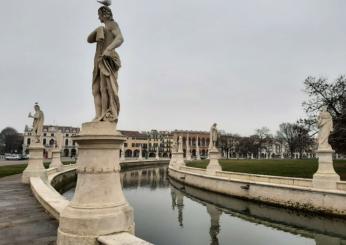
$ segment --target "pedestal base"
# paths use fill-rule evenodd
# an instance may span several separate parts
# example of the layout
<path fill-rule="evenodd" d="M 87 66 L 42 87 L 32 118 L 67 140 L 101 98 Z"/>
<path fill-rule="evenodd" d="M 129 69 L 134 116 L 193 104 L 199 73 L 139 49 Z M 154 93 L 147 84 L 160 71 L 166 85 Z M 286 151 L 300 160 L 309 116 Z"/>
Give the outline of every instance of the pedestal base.
<path fill-rule="evenodd" d="M 173 151 L 172 156 L 170 163 L 170 167 L 171 166 L 178 169 L 181 167 L 179 166 L 185 166 L 184 155 L 184 153 L 182 152 L 174 152 Z"/>
<path fill-rule="evenodd" d="M 220 154 L 217 149 L 211 149 L 209 153 L 209 163 L 206 170 L 208 174 L 215 175 L 216 171 L 222 171 L 222 169 L 219 163 L 219 159 L 221 158 Z"/>
<path fill-rule="evenodd" d="M 52 160 L 49 167 L 51 168 L 55 168 L 59 171 L 61 171 L 62 170 L 64 166 L 61 161 L 61 151 L 57 149 L 54 149 L 52 152 Z"/>
<path fill-rule="evenodd" d="M 22 174 L 22 183 L 29 184 L 30 182 L 30 177 L 39 177 L 43 179 L 45 181 L 47 181 L 47 175 L 46 170 L 43 164 L 43 155 L 44 147 L 39 143 L 34 143 L 27 149 L 29 149 L 30 159 L 29 157 L 28 165 Z"/>
<path fill-rule="evenodd" d="M 97 237 L 107 235 L 123 232 L 127 232 L 134 233 L 133 209 L 130 207 L 123 194 L 120 181 L 120 163 L 119 154 L 121 146 L 126 139 L 116 129 L 115 124 L 107 122 L 93 122 L 83 124 L 79 135 L 73 138 L 79 144 L 79 155 L 77 163 L 77 172 L 78 174 L 75 194 L 71 202 L 62 212 L 60 218 L 57 245 L 70 245 L 74 244 L 83 245 L 92 245 L 97 244 Z"/>
<path fill-rule="evenodd" d="M 191 155 L 191 153 L 186 153 L 186 159 L 187 161 L 191 161 L 192 160 Z"/>
<path fill-rule="evenodd" d="M 326 150 L 317 150 L 316 152 L 319 159 L 318 158 L 319 163 L 318 170 L 313 176 L 313 187 L 319 189 L 331 189 L 336 190 L 337 188 L 337 182 L 340 181 L 340 177 L 335 171 L 333 165 L 333 155 L 334 151 L 332 150 L 328 149 Z"/>

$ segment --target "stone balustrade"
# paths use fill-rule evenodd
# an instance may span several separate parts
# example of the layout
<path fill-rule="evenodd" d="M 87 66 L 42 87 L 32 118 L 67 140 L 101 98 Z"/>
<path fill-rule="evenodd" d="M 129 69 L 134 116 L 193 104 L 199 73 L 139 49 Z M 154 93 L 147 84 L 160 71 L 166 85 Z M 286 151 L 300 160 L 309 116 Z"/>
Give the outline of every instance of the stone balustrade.
<path fill-rule="evenodd" d="M 32 191 L 35 197 L 48 213 L 54 217 L 55 219 L 59 220 L 61 212 L 68 206 L 70 202 L 57 191 L 55 190 L 54 186 L 60 182 L 65 179 L 65 175 L 68 175 L 72 172 L 76 172 L 76 167 L 76 164 L 66 165 L 60 172 L 55 168 L 51 168 L 47 170 L 48 182 L 46 182 L 39 177 L 30 177 L 30 183 Z M 104 236 L 101 236 L 97 239 L 100 244 L 109 245 L 153 245 L 129 233 L 125 232 Z M 154 163 L 152 160 L 147 162 L 145 165 Z M 124 165 L 130 164 L 134 162 L 128 161 Z"/>
<path fill-rule="evenodd" d="M 235 196 L 246 199 L 258 201 L 281 206 L 305 210 L 311 212 L 331 214 L 346 217 L 346 207 L 344 204 L 346 201 L 346 181 L 337 181 L 337 188 L 333 190 L 329 189 L 320 189 L 313 186 L 313 180 L 309 179 L 259 175 L 221 171 L 217 171 L 213 174 L 208 173 L 205 169 L 201 169 L 182 166 L 178 167 L 174 166 L 169 166 L 169 176 L 174 179 L 184 184 L 213 192 L 231 196 Z"/>

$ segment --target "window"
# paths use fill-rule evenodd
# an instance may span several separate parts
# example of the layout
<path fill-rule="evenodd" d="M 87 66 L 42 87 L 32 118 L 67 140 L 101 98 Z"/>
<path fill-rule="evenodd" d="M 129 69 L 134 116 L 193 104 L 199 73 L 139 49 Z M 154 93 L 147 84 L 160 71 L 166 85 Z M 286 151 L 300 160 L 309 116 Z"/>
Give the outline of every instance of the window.
<path fill-rule="evenodd" d="M 54 133 L 51 133 L 51 136 L 54 137 Z"/>
<path fill-rule="evenodd" d="M 46 134 L 45 132 L 43 135 L 44 137 L 48 135 Z"/>
<path fill-rule="evenodd" d="M 46 139 L 44 137 L 43 141 L 43 145 L 46 145 Z"/>
<path fill-rule="evenodd" d="M 29 137 L 27 140 L 27 145 L 30 145 L 31 143 L 31 139 Z"/>
<path fill-rule="evenodd" d="M 65 139 L 65 146 L 68 146 L 69 145 L 68 140 L 69 139 Z"/>
<path fill-rule="evenodd" d="M 136 144 L 132 143 L 132 147 L 135 147 L 135 145 Z"/>
<path fill-rule="evenodd" d="M 124 147 L 127 147 L 129 145 L 126 143 L 124 143 Z"/>
<path fill-rule="evenodd" d="M 69 137 L 69 134 L 66 134 L 66 137 Z"/>

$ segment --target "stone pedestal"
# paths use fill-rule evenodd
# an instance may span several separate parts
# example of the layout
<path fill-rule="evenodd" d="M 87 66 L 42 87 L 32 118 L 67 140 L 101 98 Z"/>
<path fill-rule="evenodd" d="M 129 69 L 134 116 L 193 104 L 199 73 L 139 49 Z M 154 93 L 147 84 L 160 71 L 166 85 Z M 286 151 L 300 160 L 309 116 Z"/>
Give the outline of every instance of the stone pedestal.
<path fill-rule="evenodd" d="M 121 232 L 127 232 L 134 233 L 133 209 L 130 207 L 123 194 L 120 179 L 119 151 L 126 138 L 117 131 L 115 123 L 103 122 L 91 122 L 83 124 L 79 135 L 73 138 L 79 144 L 79 155 L 77 163 L 77 183 L 74 197 L 68 206 L 61 212 L 58 234 L 57 245 L 70 245 L 74 244 L 85 245 L 98 244 L 96 240 L 98 236 L 113 234 Z"/>
<path fill-rule="evenodd" d="M 121 154 L 121 159 L 119 160 L 124 161 L 125 161 L 125 150 L 124 143 L 121 148 L 121 152 L 120 156 Z"/>
<path fill-rule="evenodd" d="M 219 151 L 215 148 L 214 148 L 209 151 L 209 163 L 206 169 L 208 174 L 215 175 L 216 171 L 222 171 L 222 169 L 219 163 L 219 159 L 221 158 Z"/>
<path fill-rule="evenodd" d="M 59 149 L 55 149 L 53 150 L 52 151 L 52 160 L 49 167 L 51 168 L 55 168 L 59 171 L 61 171 L 62 170 L 64 166 L 61 161 L 61 151 Z"/>
<path fill-rule="evenodd" d="M 187 151 L 186 154 L 186 159 L 187 161 L 191 161 L 192 160 L 191 156 L 191 152 L 189 151 Z"/>
<path fill-rule="evenodd" d="M 47 174 L 45 168 L 43 164 L 43 156 L 44 148 L 42 144 L 38 143 L 32 143 L 29 148 L 28 147 L 30 156 L 29 158 L 28 165 L 22 174 L 22 183 L 29 184 L 30 180 L 30 177 L 40 177 L 45 181 L 47 181 Z"/>
<path fill-rule="evenodd" d="M 329 189 L 336 190 L 337 188 L 337 182 L 340 181 L 340 177 L 335 171 L 333 165 L 333 157 L 334 151 L 331 149 L 322 150 L 320 149 L 315 152 L 317 153 L 319 165 L 318 167 L 318 171 L 313 175 L 313 187 L 319 189 Z"/>
<path fill-rule="evenodd" d="M 172 155 L 171 163 L 170 163 L 174 168 L 178 169 L 182 166 L 185 166 L 184 155 L 184 153 L 179 151 L 177 152 L 173 152 Z"/>

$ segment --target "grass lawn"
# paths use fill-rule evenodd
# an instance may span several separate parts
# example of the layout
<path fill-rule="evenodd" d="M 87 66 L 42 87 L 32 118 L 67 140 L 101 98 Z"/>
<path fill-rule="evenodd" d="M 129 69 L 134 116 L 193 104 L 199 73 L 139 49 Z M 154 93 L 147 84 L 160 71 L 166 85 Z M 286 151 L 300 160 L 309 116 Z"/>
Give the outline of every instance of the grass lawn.
<path fill-rule="evenodd" d="M 0 166 L 0 178 L 3 177 L 18 174 L 22 173 L 27 166 L 27 164 L 20 164 L 18 165 L 12 165 Z M 44 162 L 44 164 L 45 168 L 49 168 L 48 167 L 50 163 L 51 162 Z M 63 162 L 64 165 L 67 165 L 73 163 L 71 162 Z"/>
<path fill-rule="evenodd" d="M 306 178 L 312 178 L 313 174 L 317 171 L 318 165 L 317 160 L 269 160 L 220 160 L 223 171 L 240 172 L 244 173 L 257 174 L 279 176 L 293 177 Z M 336 171 L 340 176 L 342 180 L 346 181 L 346 160 L 334 160 L 334 167 Z M 206 168 L 209 161 L 207 160 L 203 160 L 201 161 L 192 161 L 187 163 L 187 166 L 191 167 L 202 168 Z"/>

